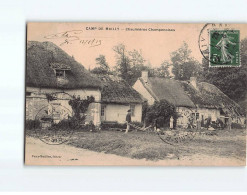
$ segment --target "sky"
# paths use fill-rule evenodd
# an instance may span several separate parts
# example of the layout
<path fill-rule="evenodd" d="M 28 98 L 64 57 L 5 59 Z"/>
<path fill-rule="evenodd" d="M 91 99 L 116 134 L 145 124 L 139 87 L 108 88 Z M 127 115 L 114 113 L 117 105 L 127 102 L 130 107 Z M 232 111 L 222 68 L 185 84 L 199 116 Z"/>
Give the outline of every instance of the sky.
<path fill-rule="evenodd" d="M 125 45 L 127 50 L 130 51 L 135 49 L 141 51 L 144 59 L 154 67 L 160 66 L 161 63 L 165 60 L 170 60 L 170 54 L 182 46 L 183 42 L 187 43 L 192 52 L 192 56 L 200 62 L 203 57 L 200 51 L 198 42 L 200 33 L 205 24 L 173 24 L 151 23 L 28 23 L 27 30 L 27 41 L 49 41 L 54 43 L 70 55 L 74 57 L 76 61 L 80 62 L 85 68 L 90 69 L 94 68 L 96 65 L 95 59 L 100 55 L 105 55 L 110 68 L 116 65 L 115 54 L 113 47 L 121 43 Z M 240 30 L 241 39 L 247 37 L 247 25 L 239 24 L 231 24 L 231 28 Z M 134 31 L 132 30 L 136 28 L 143 30 Z"/>

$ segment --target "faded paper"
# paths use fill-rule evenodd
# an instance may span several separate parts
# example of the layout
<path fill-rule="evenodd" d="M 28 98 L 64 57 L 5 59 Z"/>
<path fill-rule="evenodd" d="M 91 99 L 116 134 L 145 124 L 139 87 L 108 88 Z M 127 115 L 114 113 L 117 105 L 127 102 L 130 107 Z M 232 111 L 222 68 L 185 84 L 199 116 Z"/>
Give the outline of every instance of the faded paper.
<path fill-rule="evenodd" d="M 151 23 L 45 23 L 27 23 L 26 69 L 25 136 L 25 165 L 126 165 L 149 166 L 245 166 L 246 162 L 246 89 L 247 43 L 247 24 L 173 24 Z"/>

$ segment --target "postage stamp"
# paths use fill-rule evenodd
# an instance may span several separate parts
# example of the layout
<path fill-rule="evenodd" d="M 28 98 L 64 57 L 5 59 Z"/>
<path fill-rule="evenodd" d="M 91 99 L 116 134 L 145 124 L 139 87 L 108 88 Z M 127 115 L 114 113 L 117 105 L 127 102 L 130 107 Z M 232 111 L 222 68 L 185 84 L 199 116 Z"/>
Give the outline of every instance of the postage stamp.
<path fill-rule="evenodd" d="M 209 37 L 209 53 L 210 59 L 209 63 L 210 67 L 214 67 L 218 66 L 225 67 L 236 67 L 240 66 L 240 44 L 239 40 L 240 36 L 240 31 L 238 30 L 210 30 Z"/>
<path fill-rule="evenodd" d="M 234 26 L 230 24 L 221 24 L 209 23 L 204 25 L 200 32 L 199 37 L 198 43 L 199 45 L 199 49 L 204 59 L 206 59 L 209 63 L 209 67 L 240 67 L 241 65 L 241 55 L 240 48 L 241 50 L 240 41 L 240 30 Z"/>

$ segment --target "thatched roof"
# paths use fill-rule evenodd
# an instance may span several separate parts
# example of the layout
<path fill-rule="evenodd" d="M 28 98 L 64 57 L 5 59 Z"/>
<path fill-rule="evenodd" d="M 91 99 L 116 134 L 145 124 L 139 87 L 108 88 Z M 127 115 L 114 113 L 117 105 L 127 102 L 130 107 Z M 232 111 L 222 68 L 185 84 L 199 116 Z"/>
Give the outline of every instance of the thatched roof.
<path fill-rule="evenodd" d="M 238 115 L 243 113 L 239 105 L 231 99 L 215 86 L 211 84 L 204 82 L 197 83 L 196 89 L 189 81 L 179 81 L 172 79 L 161 78 L 153 77 L 149 77 L 147 84 L 140 78 L 141 83 L 142 82 L 144 86 L 154 98 L 158 101 L 164 99 L 176 106 L 192 107 L 205 108 L 222 109 L 223 111 L 227 111 L 233 114 L 238 114 Z"/>
<path fill-rule="evenodd" d="M 139 78 L 141 82 L 142 82 L 144 86 L 155 99 L 157 101 L 164 99 L 173 104 L 176 106 L 193 107 L 195 107 L 194 103 L 192 101 L 187 95 L 181 85 L 180 82 L 172 79 L 168 79 L 155 77 L 150 77 L 149 76 L 148 81 L 146 84 L 142 79 L 143 78 Z"/>
<path fill-rule="evenodd" d="M 233 114 L 243 114 L 243 111 L 237 103 L 231 99 L 226 95 L 219 89 L 214 85 L 204 82 L 197 83 L 197 89 L 192 86 L 189 82 L 180 82 L 183 87 L 186 93 L 194 103 L 197 107 L 206 108 L 214 108 L 229 112 Z"/>
<path fill-rule="evenodd" d="M 103 103 L 111 103 L 126 104 L 137 103 L 141 103 L 144 101 L 143 100 L 140 94 L 135 90 L 126 82 L 120 78 L 116 76 L 110 75 L 97 75 L 100 80 L 102 81 L 103 87 L 101 94 L 101 99 Z"/>
<path fill-rule="evenodd" d="M 50 63 L 51 68 L 59 70 L 71 70 L 70 66 L 62 63 Z"/>
<path fill-rule="evenodd" d="M 39 87 L 53 88 L 70 89 L 93 88 L 100 88 L 101 86 L 100 80 L 89 73 L 81 64 L 77 62 L 60 48 L 56 45 L 50 42 L 46 42 L 28 41 L 27 43 L 26 80 L 26 85 L 30 87 Z M 57 79 L 54 71 L 55 69 L 66 70 L 66 76 L 63 82 L 59 81 L 62 79 Z"/>

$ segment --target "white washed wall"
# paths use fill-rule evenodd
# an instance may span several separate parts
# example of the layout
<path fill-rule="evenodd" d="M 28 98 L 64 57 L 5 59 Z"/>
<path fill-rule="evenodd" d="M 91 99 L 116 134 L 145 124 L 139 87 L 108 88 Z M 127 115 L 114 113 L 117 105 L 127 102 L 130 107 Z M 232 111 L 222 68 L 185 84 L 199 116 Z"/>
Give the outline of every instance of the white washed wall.
<path fill-rule="evenodd" d="M 106 106 L 105 104 L 105 118 L 104 116 L 105 121 L 108 121 L 121 123 L 125 123 L 127 111 L 131 108 L 130 107 L 129 105 L 111 104 L 107 104 Z M 135 104 L 135 111 L 134 116 L 131 117 L 132 121 L 134 121 L 141 122 L 142 112 L 142 105 L 140 104 Z"/>
<path fill-rule="evenodd" d="M 188 123 L 189 116 L 194 112 L 195 113 L 199 113 L 199 119 L 202 120 L 202 116 L 204 120 L 210 116 L 211 116 L 212 121 L 216 121 L 217 118 L 220 118 L 220 111 L 216 109 L 198 108 L 191 108 L 183 107 L 179 107 L 178 106 L 177 111 L 181 116 L 182 117 L 179 117 L 177 121 L 177 125 L 186 126 Z"/>
<path fill-rule="evenodd" d="M 220 110 L 216 109 L 199 108 L 198 108 L 197 111 L 198 112 L 200 113 L 200 120 L 203 114 L 204 118 L 204 119 L 209 117 L 210 115 L 212 120 L 212 121 L 216 121 L 218 117 L 219 119 L 220 117 Z"/>
<path fill-rule="evenodd" d="M 155 100 L 143 85 L 141 81 L 140 82 L 139 78 L 133 86 L 133 88 L 143 96 L 143 97 L 147 99 L 149 105 L 150 105 L 154 104 Z"/>

